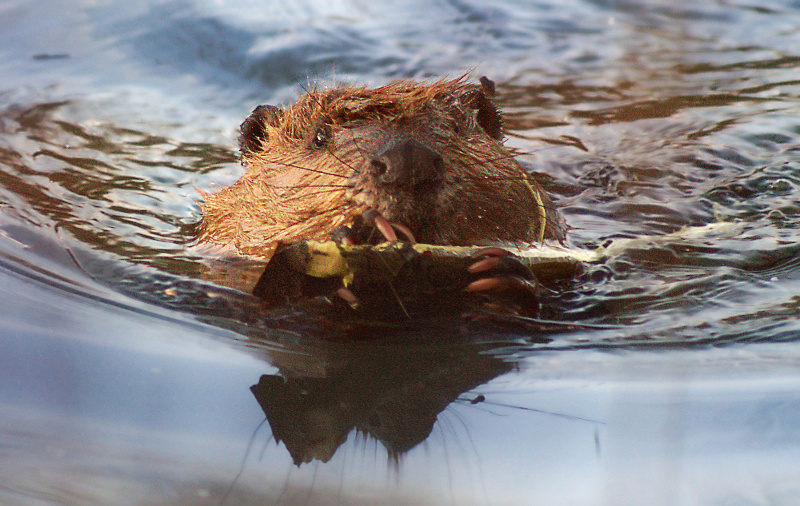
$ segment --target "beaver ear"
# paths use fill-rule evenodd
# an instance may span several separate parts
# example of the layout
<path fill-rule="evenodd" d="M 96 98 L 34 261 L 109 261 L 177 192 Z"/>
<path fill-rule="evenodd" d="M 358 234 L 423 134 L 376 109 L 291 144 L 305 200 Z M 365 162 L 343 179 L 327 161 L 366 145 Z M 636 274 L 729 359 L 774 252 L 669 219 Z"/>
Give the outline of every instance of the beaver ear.
<path fill-rule="evenodd" d="M 239 138 L 241 154 L 246 155 L 255 151 L 263 150 L 263 144 L 268 140 L 267 125 L 275 127 L 279 126 L 283 118 L 283 112 L 280 108 L 270 105 L 260 105 L 253 110 L 249 117 L 241 124 L 240 128 L 241 134 Z"/>
<path fill-rule="evenodd" d="M 480 127 L 491 137 L 498 140 L 502 140 L 503 136 L 503 128 L 502 119 L 498 110 L 492 101 L 490 97 L 494 96 L 495 86 L 494 82 L 484 76 L 480 78 L 481 86 L 481 90 L 474 90 L 467 92 L 460 97 L 460 102 L 465 106 L 476 111 L 475 118 Z"/>

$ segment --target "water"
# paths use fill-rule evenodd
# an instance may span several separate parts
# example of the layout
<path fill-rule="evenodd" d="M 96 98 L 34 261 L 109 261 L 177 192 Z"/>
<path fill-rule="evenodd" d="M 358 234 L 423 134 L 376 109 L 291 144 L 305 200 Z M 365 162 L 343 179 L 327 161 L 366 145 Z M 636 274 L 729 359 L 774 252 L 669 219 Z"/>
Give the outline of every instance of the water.
<path fill-rule="evenodd" d="M 800 256 L 800 82 L 797 78 L 800 6 L 787 2 L 503 2 L 297 2 L 291 3 L 189 1 L 109 2 L 10 1 L 0 5 L 0 321 L 0 470 L 0 503 L 370 504 L 378 500 L 399 504 L 797 504 L 800 463 Z M 331 322 L 288 310 L 264 318 L 245 290 L 259 272 L 258 264 L 219 265 L 194 248 L 190 225 L 198 219 L 198 195 L 238 179 L 237 126 L 257 103 L 289 103 L 310 83 L 384 84 L 394 79 L 454 76 L 470 71 L 496 80 L 511 147 L 526 153 L 521 161 L 542 172 L 570 227 L 569 246 L 589 248 L 647 236 L 585 272 L 548 299 L 542 318 L 586 325 L 583 330 L 540 335 L 510 330 L 462 333 L 451 324 L 382 332 L 382 339 L 363 342 L 319 339 L 342 334 Z"/>

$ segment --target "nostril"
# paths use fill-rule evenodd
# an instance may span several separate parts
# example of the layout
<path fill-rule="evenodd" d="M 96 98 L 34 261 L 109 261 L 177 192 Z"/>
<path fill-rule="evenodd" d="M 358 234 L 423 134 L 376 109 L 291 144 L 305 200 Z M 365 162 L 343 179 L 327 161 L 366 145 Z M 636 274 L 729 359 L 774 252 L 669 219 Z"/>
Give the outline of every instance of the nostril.
<path fill-rule="evenodd" d="M 374 177 L 378 177 L 382 176 L 387 173 L 388 168 L 387 164 L 379 159 L 372 159 L 370 163 L 370 172 Z"/>
<path fill-rule="evenodd" d="M 444 169 L 443 159 L 439 153 L 413 138 L 394 143 L 370 161 L 370 172 L 378 185 L 396 185 L 413 188 L 430 185 L 441 179 Z"/>
<path fill-rule="evenodd" d="M 434 169 L 433 174 L 431 177 L 433 179 L 439 179 L 444 171 L 444 162 L 441 156 L 437 154 L 435 158 L 433 159 L 432 164 Z"/>

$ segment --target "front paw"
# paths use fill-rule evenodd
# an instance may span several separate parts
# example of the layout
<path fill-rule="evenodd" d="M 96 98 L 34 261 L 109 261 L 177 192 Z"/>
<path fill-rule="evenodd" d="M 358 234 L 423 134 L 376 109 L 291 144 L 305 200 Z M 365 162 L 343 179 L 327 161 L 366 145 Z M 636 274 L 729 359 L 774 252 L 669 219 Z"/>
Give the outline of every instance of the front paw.
<path fill-rule="evenodd" d="M 480 259 L 473 263 L 467 269 L 471 276 L 479 278 L 466 285 L 465 291 L 485 297 L 484 305 L 500 311 L 527 316 L 535 315 L 539 308 L 539 284 L 531 269 L 518 258 L 506 250 L 496 247 L 491 247 L 478 251 L 475 256 Z"/>

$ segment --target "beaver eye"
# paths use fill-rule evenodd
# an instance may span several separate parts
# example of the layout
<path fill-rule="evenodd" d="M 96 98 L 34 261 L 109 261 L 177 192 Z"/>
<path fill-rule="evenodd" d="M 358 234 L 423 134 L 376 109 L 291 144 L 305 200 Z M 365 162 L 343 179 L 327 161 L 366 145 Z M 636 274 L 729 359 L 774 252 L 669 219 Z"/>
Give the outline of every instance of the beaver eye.
<path fill-rule="evenodd" d="M 324 125 L 318 129 L 314 136 L 312 140 L 312 147 L 315 149 L 320 149 L 326 146 L 330 139 L 330 130 L 328 125 Z"/>

